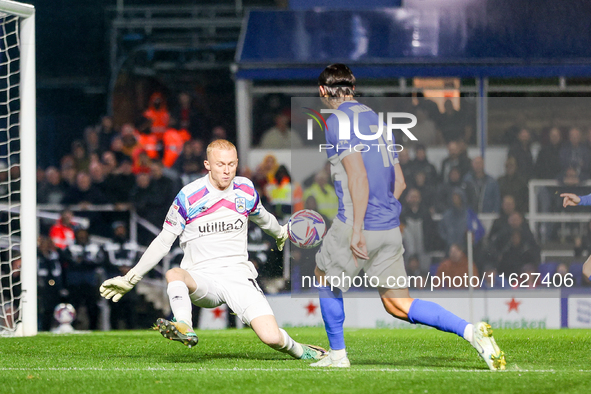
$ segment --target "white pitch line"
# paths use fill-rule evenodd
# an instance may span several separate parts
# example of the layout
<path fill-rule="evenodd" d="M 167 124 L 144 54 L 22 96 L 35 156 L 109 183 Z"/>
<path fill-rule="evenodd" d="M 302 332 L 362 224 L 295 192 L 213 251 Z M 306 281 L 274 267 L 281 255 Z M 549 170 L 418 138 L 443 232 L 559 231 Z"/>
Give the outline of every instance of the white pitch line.
<path fill-rule="evenodd" d="M 205 372 L 241 372 L 245 371 L 278 372 L 303 371 L 312 372 L 344 371 L 359 372 L 449 372 L 490 373 L 490 370 L 480 369 L 476 370 L 456 369 L 406 369 L 388 368 L 346 369 L 324 368 L 202 368 L 165 368 L 157 367 L 135 368 L 108 368 L 86 367 L 65 367 L 61 368 L 57 367 L 41 368 L 22 368 L 1 367 L 0 371 L 102 371 L 111 372 L 115 371 L 126 372 L 143 372 L 147 371 L 160 372 L 173 372 L 177 371 L 182 372 L 190 371 Z M 540 370 L 532 370 L 528 369 L 522 370 L 517 369 L 513 370 L 506 370 L 501 373 L 546 373 L 569 372 L 571 371 Z M 590 373 L 591 370 L 578 370 L 571 372 Z"/>

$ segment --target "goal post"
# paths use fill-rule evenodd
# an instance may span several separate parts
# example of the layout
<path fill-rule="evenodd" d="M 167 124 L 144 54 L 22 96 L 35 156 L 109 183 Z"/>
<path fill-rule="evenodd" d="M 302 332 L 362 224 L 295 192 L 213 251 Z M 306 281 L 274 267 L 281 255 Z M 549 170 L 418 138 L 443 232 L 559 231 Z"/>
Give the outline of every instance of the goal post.
<path fill-rule="evenodd" d="M 6 62 L 4 67 L 7 71 L 7 76 L 1 75 L 0 78 L 7 78 L 6 100 L 0 104 L 4 106 L 7 116 L 5 133 L 7 137 L 8 193 L 8 210 L 19 205 L 18 199 L 11 200 L 11 179 L 13 167 L 19 165 L 20 174 L 20 192 L 19 221 L 20 231 L 13 231 L 10 214 L 8 214 L 8 266 L 14 270 L 18 269 L 18 265 L 13 263 L 19 256 L 15 253 L 20 251 L 20 292 L 11 289 L 10 294 L 17 298 L 17 301 L 11 300 L 11 326 L 0 328 L 8 331 L 8 335 L 27 336 L 37 335 L 37 235 L 36 204 L 36 87 L 35 48 L 35 9 L 32 5 L 6 0 L 0 0 L 0 16 L 4 24 L 10 17 L 19 17 L 15 23 L 18 60 L 12 59 L 6 37 L 6 27 L 1 28 L 4 34 L 2 50 L 2 63 Z M 15 152 L 10 151 L 13 139 L 12 128 L 18 130 L 17 136 L 19 149 Z M 18 85 L 18 104 L 13 104 L 15 100 L 11 95 L 13 79 Z M 13 286 L 13 270 L 8 282 Z M 2 305 L 5 320 L 7 315 L 4 305 Z M 18 116 L 11 116 L 18 109 Z M 19 67 L 15 71 L 12 62 Z M 16 164 L 11 160 L 16 157 Z M 18 78 L 13 77 L 18 72 Z"/>

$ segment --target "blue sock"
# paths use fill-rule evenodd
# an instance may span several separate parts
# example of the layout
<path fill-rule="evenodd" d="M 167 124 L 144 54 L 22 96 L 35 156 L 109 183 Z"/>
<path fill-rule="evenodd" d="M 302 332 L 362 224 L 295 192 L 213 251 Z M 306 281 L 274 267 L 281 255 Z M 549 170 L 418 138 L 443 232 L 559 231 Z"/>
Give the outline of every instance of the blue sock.
<path fill-rule="evenodd" d="M 343 324 L 345 319 L 344 307 L 342 295 L 342 291 L 339 289 L 335 289 L 331 291 L 330 287 L 322 287 L 318 287 L 321 311 L 330 346 L 331 349 L 336 350 L 344 349 L 345 345 L 343 328 Z"/>
<path fill-rule="evenodd" d="M 409 309 L 408 316 L 409 321 L 414 324 L 419 323 L 430 326 L 445 332 L 452 332 L 463 338 L 464 330 L 469 323 L 445 309 L 439 305 L 433 302 L 415 299 L 412 303 Z"/>

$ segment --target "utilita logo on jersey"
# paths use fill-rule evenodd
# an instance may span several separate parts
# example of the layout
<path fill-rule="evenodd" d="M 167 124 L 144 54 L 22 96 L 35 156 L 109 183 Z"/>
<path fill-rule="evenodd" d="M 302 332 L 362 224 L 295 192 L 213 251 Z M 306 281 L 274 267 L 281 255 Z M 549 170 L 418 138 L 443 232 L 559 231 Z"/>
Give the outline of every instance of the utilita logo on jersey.
<path fill-rule="evenodd" d="M 243 227 L 245 222 L 240 218 L 233 222 L 229 223 L 225 221 L 220 221 L 210 222 L 203 225 L 198 225 L 199 236 L 203 236 L 216 233 L 225 233 L 234 231 L 239 230 Z"/>
<path fill-rule="evenodd" d="M 366 152 L 372 149 L 380 151 L 399 152 L 403 150 L 403 145 L 388 143 L 393 141 L 392 134 L 393 130 L 401 130 L 410 140 L 417 141 L 416 137 L 409 129 L 417 125 L 417 117 L 411 113 L 399 112 L 378 112 L 378 120 L 377 124 L 368 126 L 373 134 L 362 134 L 359 129 L 359 113 L 372 112 L 374 111 L 366 105 L 361 104 L 349 107 L 353 113 L 353 132 L 358 139 L 364 141 L 376 141 L 376 143 L 363 143 L 352 146 L 349 143 L 351 136 L 351 124 L 349 116 L 345 112 L 335 109 L 321 109 L 320 113 L 308 107 L 302 107 L 310 112 L 304 112 L 312 118 L 307 120 L 307 140 L 313 140 L 314 120 L 324 133 L 328 128 L 327 124 L 322 114 L 335 114 L 339 124 L 338 137 L 339 143 L 335 146 L 331 144 L 319 144 L 319 151 L 334 149 L 338 151 L 346 150 L 360 152 Z M 411 121 L 407 123 L 394 123 L 394 121 L 403 118 Z M 384 137 L 384 128 L 386 132 Z"/>

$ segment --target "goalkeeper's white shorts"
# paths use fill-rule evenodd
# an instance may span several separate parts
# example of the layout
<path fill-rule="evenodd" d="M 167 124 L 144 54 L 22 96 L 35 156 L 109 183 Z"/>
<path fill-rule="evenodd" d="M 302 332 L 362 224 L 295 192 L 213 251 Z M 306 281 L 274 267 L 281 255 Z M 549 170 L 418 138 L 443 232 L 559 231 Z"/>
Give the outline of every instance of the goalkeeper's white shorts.
<path fill-rule="evenodd" d="M 407 277 L 403 257 L 404 250 L 401 232 L 399 227 L 388 230 L 374 231 L 363 230 L 366 242 L 369 260 L 358 260 L 358 265 L 356 265 L 350 246 L 352 231 L 352 226 L 346 224 L 336 218 L 331 227 L 324 238 L 322 245 L 316 256 L 316 263 L 319 269 L 325 272 L 325 277 L 335 286 L 346 292 L 350 287 L 350 281 L 342 281 L 343 275 L 351 279 L 358 275 L 362 268 L 369 278 L 376 277 L 370 285 L 388 289 L 396 289 L 407 288 Z"/>
<path fill-rule="evenodd" d="M 241 319 L 244 324 L 249 325 L 252 320 L 260 316 L 274 314 L 265 296 L 257 283 L 255 278 L 241 270 L 230 273 L 217 273 L 214 275 L 209 272 L 205 272 L 198 270 L 186 270 L 195 281 L 197 285 L 197 291 L 190 295 L 191 301 L 194 305 L 205 308 L 215 308 L 225 303 Z"/>

